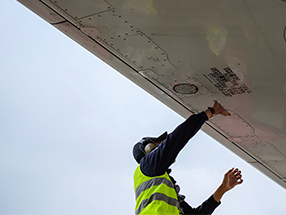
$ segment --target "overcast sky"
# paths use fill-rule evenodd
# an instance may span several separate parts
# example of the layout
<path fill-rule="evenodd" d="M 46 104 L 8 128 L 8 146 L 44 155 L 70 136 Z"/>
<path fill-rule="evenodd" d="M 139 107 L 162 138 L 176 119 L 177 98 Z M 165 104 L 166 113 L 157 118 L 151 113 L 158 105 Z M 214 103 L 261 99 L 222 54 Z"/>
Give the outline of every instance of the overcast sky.
<path fill-rule="evenodd" d="M 0 1 L 0 30 L 1 34 L 0 47 L 0 199 L 0 214 L 112 214 L 121 215 L 134 214 L 133 172 L 137 165 L 132 156 L 132 147 L 142 136 L 156 136 L 165 131 L 171 132 L 184 119 L 165 106 L 67 37 L 16 1 Z M 251 215 L 256 214 L 286 215 L 286 207 L 284 203 L 286 197 L 286 190 L 272 181 L 202 132 L 199 132 L 182 151 L 172 167 L 174 176 L 182 188 L 181 192 L 187 196 L 187 202 L 194 207 L 199 205 L 213 193 L 222 181 L 224 173 L 234 166 L 242 170 L 244 183 L 238 186 L 224 196 L 221 204 L 213 214 L 228 215 Z"/>

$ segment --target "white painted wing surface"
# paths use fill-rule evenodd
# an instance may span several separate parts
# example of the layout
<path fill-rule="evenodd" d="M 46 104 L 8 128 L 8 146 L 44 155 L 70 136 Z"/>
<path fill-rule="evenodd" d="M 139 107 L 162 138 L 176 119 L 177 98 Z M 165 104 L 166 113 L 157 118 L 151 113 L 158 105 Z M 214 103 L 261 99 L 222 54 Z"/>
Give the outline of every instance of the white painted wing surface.
<path fill-rule="evenodd" d="M 266 1 L 252 0 L 240 1 L 208 0 L 204 1 L 128 0 L 43 0 L 39 1 L 19 0 L 20 2 L 114 68 L 185 118 L 194 113 L 202 111 L 216 99 L 220 102 L 231 112 L 232 116 L 223 118 L 219 116 L 212 119 L 203 127 L 204 131 L 286 189 L 286 108 L 286 40 L 285 36 L 286 32 L 286 3 L 282 1 Z"/>

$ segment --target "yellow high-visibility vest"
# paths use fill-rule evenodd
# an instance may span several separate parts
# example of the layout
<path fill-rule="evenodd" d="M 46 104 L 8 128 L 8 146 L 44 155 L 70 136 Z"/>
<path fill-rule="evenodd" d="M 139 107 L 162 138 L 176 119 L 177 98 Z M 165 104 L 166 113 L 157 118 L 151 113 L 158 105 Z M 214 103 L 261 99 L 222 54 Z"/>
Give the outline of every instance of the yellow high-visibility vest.
<path fill-rule="evenodd" d="M 167 172 L 161 176 L 151 177 L 146 176 L 142 173 L 139 165 L 136 169 L 134 173 L 134 188 L 136 200 L 135 215 L 180 215 L 180 207 L 176 191 L 175 190 L 174 185 L 171 180 Z"/>

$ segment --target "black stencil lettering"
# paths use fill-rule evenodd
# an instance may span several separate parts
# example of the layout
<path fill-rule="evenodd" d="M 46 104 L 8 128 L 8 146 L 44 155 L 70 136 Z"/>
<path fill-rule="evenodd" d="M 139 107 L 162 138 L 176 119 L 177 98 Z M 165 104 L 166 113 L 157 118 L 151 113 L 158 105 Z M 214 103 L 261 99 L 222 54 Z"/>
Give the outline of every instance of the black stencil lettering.
<path fill-rule="evenodd" d="M 214 82 L 214 86 L 226 96 L 240 95 L 246 93 L 250 94 L 252 92 L 251 91 L 245 84 L 241 83 L 238 83 L 242 80 L 228 67 L 223 69 L 226 73 L 225 74 L 221 73 L 216 67 L 210 69 L 212 72 L 208 74 L 208 77 L 212 79 L 215 83 Z"/>

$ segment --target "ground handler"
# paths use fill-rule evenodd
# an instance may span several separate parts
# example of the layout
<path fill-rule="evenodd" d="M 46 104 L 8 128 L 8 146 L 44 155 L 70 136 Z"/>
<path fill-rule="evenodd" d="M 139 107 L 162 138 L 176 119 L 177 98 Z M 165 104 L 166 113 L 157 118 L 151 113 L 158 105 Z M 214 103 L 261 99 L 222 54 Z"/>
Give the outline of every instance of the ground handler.
<path fill-rule="evenodd" d="M 214 193 L 197 208 L 193 208 L 184 200 L 185 196 L 179 194 L 180 189 L 175 180 L 169 175 L 171 171 L 169 168 L 176 158 L 178 154 L 191 138 L 197 133 L 204 123 L 204 122 L 216 115 L 230 116 L 230 114 L 221 104 L 215 101 L 213 107 L 209 107 L 206 111 L 191 116 L 181 124 L 171 133 L 167 135 L 167 132 L 156 138 L 146 137 L 134 145 L 133 150 L 133 154 L 135 159 L 139 164 L 134 173 L 134 187 L 136 200 L 135 215 L 167 215 L 190 214 L 211 214 L 220 203 L 220 201 L 225 192 L 230 190 L 237 185 L 243 183 L 241 172 L 237 169 L 231 168 L 225 175 L 222 183 Z"/>

